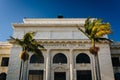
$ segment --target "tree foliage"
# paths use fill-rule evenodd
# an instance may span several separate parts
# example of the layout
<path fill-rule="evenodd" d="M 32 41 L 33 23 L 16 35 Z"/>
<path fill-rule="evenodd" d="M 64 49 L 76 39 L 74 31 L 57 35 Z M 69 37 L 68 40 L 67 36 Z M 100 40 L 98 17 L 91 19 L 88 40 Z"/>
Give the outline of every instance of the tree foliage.
<path fill-rule="evenodd" d="M 79 27 L 77 28 L 81 31 L 92 41 L 93 47 L 95 47 L 95 42 L 97 42 L 101 40 L 105 40 L 112 41 L 108 39 L 104 37 L 102 37 L 108 34 L 111 34 L 112 33 L 110 24 L 108 22 L 106 23 L 103 22 L 102 19 L 96 19 L 92 20 L 89 16 L 85 21 L 84 27 L 85 29 L 84 30 Z"/>
<path fill-rule="evenodd" d="M 21 60 L 25 61 L 28 60 L 29 55 L 28 52 L 32 52 L 37 55 L 40 56 L 42 56 L 42 53 L 40 49 L 43 48 L 45 48 L 37 42 L 34 38 L 35 32 L 29 32 L 25 34 L 22 39 L 15 38 L 11 36 L 10 35 L 10 39 L 11 37 L 10 42 L 20 46 L 22 47 L 22 51 L 19 56 Z"/>

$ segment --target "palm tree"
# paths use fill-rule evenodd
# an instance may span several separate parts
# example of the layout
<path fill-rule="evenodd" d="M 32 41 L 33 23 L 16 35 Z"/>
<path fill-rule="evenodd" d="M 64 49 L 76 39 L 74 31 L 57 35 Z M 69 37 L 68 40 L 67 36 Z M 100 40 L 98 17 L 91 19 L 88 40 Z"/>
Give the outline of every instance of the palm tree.
<path fill-rule="evenodd" d="M 20 80 L 25 80 L 27 79 L 23 77 L 24 73 L 28 73 L 27 72 L 27 70 L 26 68 L 26 72 L 23 71 L 25 71 L 24 66 L 25 62 L 29 59 L 29 55 L 28 52 L 32 52 L 38 56 L 40 56 L 38 57 L 42 56 L 42 52 L 41 52 L 40 48 L 45 48 L 37 42 L 34 38 L 35 32 L 29 32 L 25 34 L 22 39 L 14 38 L 15 37 L 10 37 L 11 39 L 10 38 L 10 43 L 12 43 L 18 45 L 22 47 L 22 50 L 20 54 L 19 55 L 19 56 L 21 60 L 21 67 L 22 65 L 21 69 L 20 73 L 21 71 L 20 76 Z"/>
<path fill-rule="evenodd" d="M 104 36 L 108 34 L 111 34 L 112 30 L 111 32 L 110 24 L 108 23 L 104 23 L 103 24 L 102 19 L 97 19 L 91 20 L 90 17 L 86 19 L 84 26 L 85 29 L 83 30 L 82 28 L 78 27 L 78 29 L 82 32 L 90 39 L 92 43 L 92 47 L 90 47 L 90 54 L 91 52 L 94 56 L 95 62 L 96 72 L 96 76 L 97 80 L 101 80 L 99 67 L 99 63 L 98 59 L 99 61 L 98 57 L 97 52 L 98 54 L 99 47 L 98 47 L 95 45 L 97 41 L 98 42 L 104 40 L 110 41 L 110 42 L 112 41 L 106 38 L 102 36 Z"/>

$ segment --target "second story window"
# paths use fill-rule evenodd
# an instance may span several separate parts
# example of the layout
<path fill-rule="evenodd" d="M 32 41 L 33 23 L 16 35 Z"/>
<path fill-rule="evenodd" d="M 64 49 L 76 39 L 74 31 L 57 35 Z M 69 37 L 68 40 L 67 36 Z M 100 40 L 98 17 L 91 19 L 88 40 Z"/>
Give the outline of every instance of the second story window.
<path fill-rule="evenodd" d="M 39 57 L 37 55 L 33 54 L 30 59 L 30 63 L 44 63 L 44 57 L 43 56 Z"/>
<path fill-rule="evenodd" d="M 60 63 L 67 64 L 67 58 L 63 53 L 60 53 L 56 54 L 53 58 L 53 63 Z"/>
<path fill-rule="evenodd" d="M 9 62 L 9 57 L 3 57 L 1 63 L 2 68 L 3 67 L 7 67 Z"/>

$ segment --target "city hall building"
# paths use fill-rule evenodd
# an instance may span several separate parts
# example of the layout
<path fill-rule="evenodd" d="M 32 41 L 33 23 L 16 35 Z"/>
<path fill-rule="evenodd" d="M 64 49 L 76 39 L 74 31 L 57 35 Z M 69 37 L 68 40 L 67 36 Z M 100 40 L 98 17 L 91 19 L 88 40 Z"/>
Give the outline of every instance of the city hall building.
<path fill-rule="evenodd" d="M 24 18 L 26 19 L 23 19 L 23 23 L 16 23 L 12 24 L 14 30 L 13 35 L 13 37 L 21 39 L 25 33 L 30 32 L 36 32 L 35 38 L 40 44 L 44 45 L 45 49 L 41 49 L 42 51 L 43 57 L 39 59 L 35 58 L 37 56 L 32 53 L 30 53 L 29 60 L 25 62 L 25 70 L 24 68 L 25 73 L 23 73 L 26 78 L 26 80 L 97 80 L 96 70 L 95 63 L 94 55 L 89 52 L 89 48 L 91 47 L 91 42 L 83 33 L 78 30 L 78 26 L 84 29 L 83 25 L 86 19 L 87 18 L 59 18 L 43 19 L 39 18 L 35 19 Z M 112 47 L 110 47 L 110 43 L 106 41 L 101 42 L 96 44 L 100 49 L 98 53 L 99 67 L 99 71 L 101 80 L 115 80 L 114 77 L 114 72 L 118 72 L 119 74 L 120 68 L 114 69 L 112 65 L 111 55 L 111 51 L 113 54 L 113 59 L 116 60 L 116 56 L 120 56 L 120 46 L 116 48 Z M 19 59 L 19 55 L 21 51 L 21 47 L 14 44 L 12 44 L 12 46 L 10 54 L 8 70 L 7 75 L 7 80 L 20 80 L 21 66 L 21 60 Z M 118 53 L 116 55 L 116 49 Z M 117 59 L 120 60 L 120 58 Z"/>

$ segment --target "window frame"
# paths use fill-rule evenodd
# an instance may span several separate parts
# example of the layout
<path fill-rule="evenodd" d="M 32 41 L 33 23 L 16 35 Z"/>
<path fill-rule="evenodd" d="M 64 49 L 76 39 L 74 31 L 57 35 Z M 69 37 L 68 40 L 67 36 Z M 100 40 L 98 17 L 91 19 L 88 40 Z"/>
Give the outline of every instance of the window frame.
<path fill-rule="evenodd" d="M 2 57 L 1 63 L 1 67 L 8 67 L 9 63 L 9 57 Z"/>

